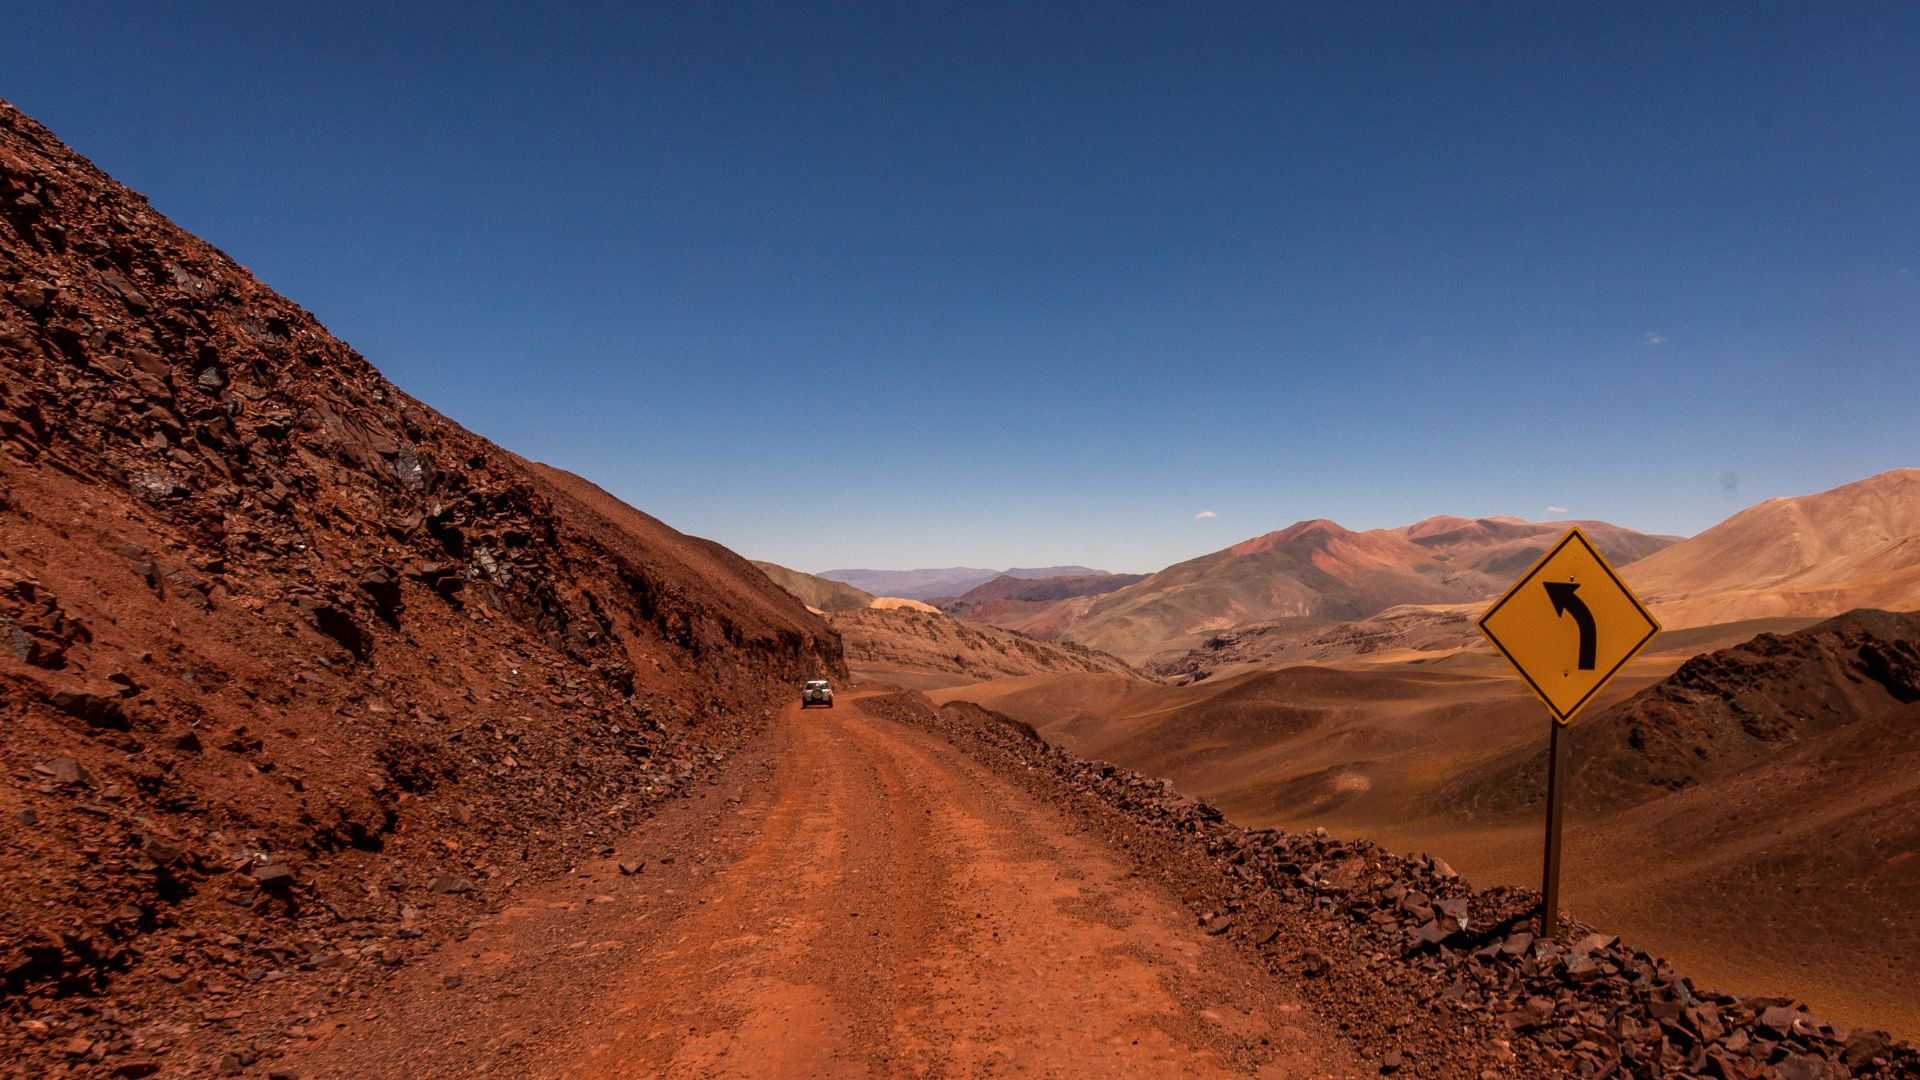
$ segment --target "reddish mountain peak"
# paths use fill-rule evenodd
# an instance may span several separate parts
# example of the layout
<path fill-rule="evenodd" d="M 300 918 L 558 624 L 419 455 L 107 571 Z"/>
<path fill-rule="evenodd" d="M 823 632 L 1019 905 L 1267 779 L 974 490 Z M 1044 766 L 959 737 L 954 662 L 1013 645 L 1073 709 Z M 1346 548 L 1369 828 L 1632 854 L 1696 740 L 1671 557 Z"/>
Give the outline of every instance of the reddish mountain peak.
<path fill-rule="evenodd" d="M 1410 539 L 1416 540 L 1429 536 L 1454 532 L 1474 525 L 1474 519 L 1450 515 L 1435 515 L 1392 531 L 1398 532 Z"/>
<path fill-rule="evenodd" d="M 1332 537 L 1352 535 L 1352 531 L 1329 519 L 1323 518 L 1316 518 L 1298 522 L 1282 531 L 1282 536 L 1293 538 L 1315 536 L 1325 536 Z"/>
<path fill-rule="evenodd" d="M 1262 553 L 1284 548 L 1319 547 L 1333 541 L 1358 535 L 1325 517 L 1300 521 L 1286 528 L 1249 539 L 1226 549 L 1228 555 L 1242 556 Z"/>

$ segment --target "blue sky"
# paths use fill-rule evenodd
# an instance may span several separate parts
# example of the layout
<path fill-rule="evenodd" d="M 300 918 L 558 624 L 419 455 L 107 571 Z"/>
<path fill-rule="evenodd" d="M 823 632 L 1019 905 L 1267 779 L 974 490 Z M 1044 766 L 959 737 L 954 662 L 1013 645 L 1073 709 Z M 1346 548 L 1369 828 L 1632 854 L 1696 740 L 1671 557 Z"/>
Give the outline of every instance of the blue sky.
<path fill-rule="evenodd" d="M 0 93 L 317 316 L 411 393 L 513 450 L 578 471 L 675 526 L 795 567 L 1078 564 L 1147 571 L 1310 516 L 1371 528 L 1440 513 L 1593 516 L 1652 531 L 1693 533 L 1746 505 L 1920 462 L 1920 7 L 1909 5 L 990 5 L 21 5 L 0 37 Z"/>

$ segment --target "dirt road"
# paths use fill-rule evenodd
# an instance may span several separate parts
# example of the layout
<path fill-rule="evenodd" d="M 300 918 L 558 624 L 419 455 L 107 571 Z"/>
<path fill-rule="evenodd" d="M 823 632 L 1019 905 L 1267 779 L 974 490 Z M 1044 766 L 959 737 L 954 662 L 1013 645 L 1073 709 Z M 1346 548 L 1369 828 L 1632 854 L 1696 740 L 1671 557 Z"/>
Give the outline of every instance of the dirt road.
<path fill-rule="evenodd" d="M 833 709 L 783 713 L 761 746 L 726 766 L 721 780 L 674 807 L 605 863 L 525 895 L 396 980 L 369 1010 L 317 1020 L 307 1047 L 282 1064 L 304 1077 L 556 1076 L 1297 1076 L 1360 1075 L 1348 1052 L 1269 977 L 1199 927 L 1193 913 L 1057 812 L 933 736 L 864 713 L 855 697 Z M 620 875 L 616 861 L 647 863 L 637 875 Z"/>

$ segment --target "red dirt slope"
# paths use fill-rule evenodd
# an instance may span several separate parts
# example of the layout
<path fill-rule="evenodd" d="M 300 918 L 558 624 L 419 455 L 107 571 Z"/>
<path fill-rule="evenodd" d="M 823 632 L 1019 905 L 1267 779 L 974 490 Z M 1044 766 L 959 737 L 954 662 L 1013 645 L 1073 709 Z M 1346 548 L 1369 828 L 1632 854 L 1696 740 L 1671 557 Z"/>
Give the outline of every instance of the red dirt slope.
<path fill-rule="evenodd" d="M 624 508 L 572 477 L 528 466 L 401 393 L 348 347 L 218 251 L 185 233 L 10 106 L 0 103 L 0 727 L 0 813 L 8 823 L 0 876 L 0 1054 L 31 1074 L 54 1069 L 207 1075 L 269 1056 L 315 1007 L 360 989 L 452 933 L 514 882 L 557 872 L 630 825 L 753 730 L 796 679 L 842 669 L 836 635 L 742 560 Z"/>

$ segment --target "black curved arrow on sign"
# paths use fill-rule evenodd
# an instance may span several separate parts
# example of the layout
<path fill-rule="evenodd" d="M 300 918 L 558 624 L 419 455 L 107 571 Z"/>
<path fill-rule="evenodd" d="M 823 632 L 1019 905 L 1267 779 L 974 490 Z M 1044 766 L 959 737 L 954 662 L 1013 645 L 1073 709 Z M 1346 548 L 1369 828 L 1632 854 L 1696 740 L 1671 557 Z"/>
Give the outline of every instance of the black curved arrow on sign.
<path fill-rule="evenodd" d="M 1544 586 L 1550 597 L 1557 615 L 1571 614 L 1579 629 L 1578 669 L 1583 670 L 1593 670 L 1596 665 L 1597 630 L 1594 619 L 1589 608 L 1576 594 L 1579 587 L 1578 583 L 1544 582 Z"/>

